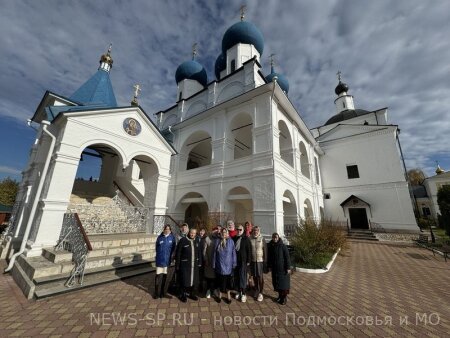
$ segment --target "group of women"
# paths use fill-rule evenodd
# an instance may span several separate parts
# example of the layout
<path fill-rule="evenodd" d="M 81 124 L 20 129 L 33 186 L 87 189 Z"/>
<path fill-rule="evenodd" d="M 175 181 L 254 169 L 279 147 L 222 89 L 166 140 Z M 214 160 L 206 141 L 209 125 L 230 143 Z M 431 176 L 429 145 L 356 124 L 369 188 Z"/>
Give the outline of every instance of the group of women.
<path fill-rule="evenodd" d="M 188 298 L 198 301 L 197 292 L 201 289 L 207 298 L 215 297 L 219 303 L 223 300 L 228 304 L 232 302 L 231 291 L 236 290 L 235 299 L 243 302 L 247 302 L 247 289 L 253 289 L 255 300 L 263 302 L 264 274 L 271 271 L 274 290 L 278 292 L 277 302 L 282 305 L 286 304 L 290 286 L 291 265 L 288 251 L 277 233 L 272 234 L 272 240 L 267 244 L 258 226 L 252 226 L 251 222 L 246 222 L 244 226 L 229 220 L 226 227 L 216 226 L 209 234 L 202 228 L 198 234 L 195 228 L 189 229 L 186 223 L 182 225 L 180 234 L 177 239 L 172 233 L 170 225 L 165 225 L 163 232 L 158 237 L 156 243 L 156 271 L 154 297 L 159 298 L 166 297 L 168 282 L 168 274 L 174 261 L 176 281 L 180 291 L 180 300 L 185 303 Z"/>

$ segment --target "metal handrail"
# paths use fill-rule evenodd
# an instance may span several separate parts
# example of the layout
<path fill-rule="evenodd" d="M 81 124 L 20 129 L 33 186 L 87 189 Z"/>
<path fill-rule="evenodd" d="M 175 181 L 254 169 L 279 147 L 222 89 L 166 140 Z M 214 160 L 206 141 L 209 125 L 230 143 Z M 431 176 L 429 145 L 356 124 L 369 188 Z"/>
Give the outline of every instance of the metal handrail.
<path fill-rule="evenodd" d="M 83 284 L 85 268 L 88 255 L 91 250 L 92 252 L 92 246 L 77 213 L 66 213 L 64 216 L 63 225 L 60 237 L 60 239 L 55 247 L 55 251 L 66 250 L 72 253 L 72 260 L 75 264 L 68 279 L 64 285 L 67 287 L 73 287 L 76 281 L 81 285 Z"/>

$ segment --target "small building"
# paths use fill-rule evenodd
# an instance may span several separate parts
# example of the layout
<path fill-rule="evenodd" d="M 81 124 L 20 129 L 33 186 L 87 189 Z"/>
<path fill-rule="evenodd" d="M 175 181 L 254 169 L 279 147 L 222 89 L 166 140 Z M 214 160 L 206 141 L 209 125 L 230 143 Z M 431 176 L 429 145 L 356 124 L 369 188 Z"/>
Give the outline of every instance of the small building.
<path fill-rule="evenodd" d="M 436 171 L 436 175 L 426 178 L 423 184 L 425 187 L 429 201 L 429 205 L 431 209 L 431 215 L 434 219 L 438 219 L 438 214 L 440 214 L 439 206 L 437 200 L 437 194 L 439 189 L 444 186 L 450 186 L 450 172 L 445 170 L 441 169 L 438 164 Z"/>

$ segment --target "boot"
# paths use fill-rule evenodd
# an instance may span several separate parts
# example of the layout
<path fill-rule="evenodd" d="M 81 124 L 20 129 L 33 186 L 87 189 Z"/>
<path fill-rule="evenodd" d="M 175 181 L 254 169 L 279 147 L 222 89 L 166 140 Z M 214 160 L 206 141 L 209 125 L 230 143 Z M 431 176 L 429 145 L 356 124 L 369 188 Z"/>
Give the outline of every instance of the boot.
<path fill-rule="evenodd" d="M 276 300 L 277 303 L 281 303 L 280 302 L 282 298 L 281 292 L 279 290 L 278 293 L 278 298 Z"/>
<path fill-rule="evenodd" d="M 196 295 L 196 291 L 193 287 L 190 291 L 190 299 L 195 300 L 193 301 L 198 301 L 198 297 Z"/>
<path fill-rule="evenodd" d="M 160 298 L 165 298 L 166 296 L 166 285 L 167 274 L 162 274 L 162 279 L 160 287 L 160 295 L 159 293 Z"/>
<path fill-rule="evenodd" d="M 287 296 L 282 296 L 281 300 L 280 301 L 281 306 L 282 305 L 286 305 L 287 301 Z"/>
<path fill-rule="evenodd" d="M 231 298 L 230 291 L 227 291 L 227 299 L 225 300 L 226 304 L 231 304 Z"/>
<path fill-rule="evenodd" d="M 188 302 L 187 301 L 187 295 L 185 289 L 183 289 L 183 290 L 180 297 L 180 301 L 184 303 Z"/>
<path fill-rule="evenodd" d="M 159 298 L 161 290 L 161 274 L 157 274 L 155 277 L 155 284 L 154 297 L 152 298 L 156 299 Z"/>

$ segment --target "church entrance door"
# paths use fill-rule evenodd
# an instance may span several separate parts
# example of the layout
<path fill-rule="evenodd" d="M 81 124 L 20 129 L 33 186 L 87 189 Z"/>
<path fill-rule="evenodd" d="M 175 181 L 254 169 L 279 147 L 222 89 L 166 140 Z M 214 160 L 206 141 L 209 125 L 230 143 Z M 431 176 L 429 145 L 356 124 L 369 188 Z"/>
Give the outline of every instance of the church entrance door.
<path fill-rule="evenodd" d="M 354 229 L 369 229 L 366 208 L 349 208 L 348 210 L 349 212 L 351 228 Z"/>

